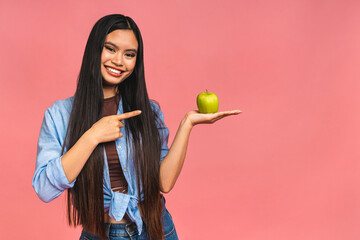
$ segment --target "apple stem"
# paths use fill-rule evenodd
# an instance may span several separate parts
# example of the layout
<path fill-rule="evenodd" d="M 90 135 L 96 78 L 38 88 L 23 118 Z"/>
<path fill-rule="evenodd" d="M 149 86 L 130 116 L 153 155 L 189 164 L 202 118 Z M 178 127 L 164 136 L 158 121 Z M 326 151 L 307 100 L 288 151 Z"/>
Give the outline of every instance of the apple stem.
<path fill-rule="evenodd" d="M 208 92 L 207 88 L 206 90 L 206 94 Z"/>

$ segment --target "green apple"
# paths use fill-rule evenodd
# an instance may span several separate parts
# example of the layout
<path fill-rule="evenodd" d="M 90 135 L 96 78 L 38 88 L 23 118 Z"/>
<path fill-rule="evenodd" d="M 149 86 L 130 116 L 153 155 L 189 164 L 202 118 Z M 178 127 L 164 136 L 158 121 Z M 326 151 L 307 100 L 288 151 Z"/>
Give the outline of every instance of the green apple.
<path fill-rule="evenodd" d="M 200 113 L 215 113 L 218 111 L 219 103 L 218 98 L 216 95 L 216 94 L 209 92 L 206 89 L 206 92 L 201 92 L 203 93 L 198 94 L 197 99 L 197 105 Z"/>

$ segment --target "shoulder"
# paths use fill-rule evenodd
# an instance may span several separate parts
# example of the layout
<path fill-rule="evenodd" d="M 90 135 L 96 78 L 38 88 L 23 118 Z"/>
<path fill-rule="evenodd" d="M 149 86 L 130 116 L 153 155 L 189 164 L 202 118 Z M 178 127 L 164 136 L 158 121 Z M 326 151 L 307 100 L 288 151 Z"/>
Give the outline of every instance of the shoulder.
<path fill-rule="evenodd" d="M 151 107 L 153 111 L 156 110 L 160 110 L 160 103 L 157 101 L 153 99 L 149 99 Z"/>
<path fill-rule="evenodd" d="M 155 120 L 159 126 L 162 126 L 164 121 L 164 115 L 160 107 L 160 105 L 158 101 L 151 99 L 150 98 L 150 103 L 152 110 L 154 114 Z"/>
<path fill-rule="evenodd" d="M 46 122 L 50 121 L 54 124 L 61 128 L 61 127 L 66 128 L 70 117 L 74 96 L 64 99 L 55 101 L 51 106 L 46 109 L 44 116 Z"/>
<path fill-rule="evenodd" d="M 72 107 L 74 96 L 72 96 L 65 99 L 60 100 L 56 100 L 51 106 L 47 108 L 47 111 L 52 115 L 59 115 L 63 114 L 70 115 Z"/>
<path fill-rule="evenodd" d="M 65 99 L 55 101 L 51 106 L 47 108 L 44 114 L 43 122 L 41 127 L 40 134 L 39 138 L 44 139 L 48 139 L 51 137 L 56 137 L 60 144 L 62 143 L 65 137 L 66 131 L 68 124 L 71 112 L 72 107 L 73 97 L 70 97 Z"/>
<path fill-rule="evenodd" d="M 163 115 L 160 105 L 161 104 L 157 101 L 153 99 L 150 99 L 150 104 L 153 112 L 157 115 Z"/>

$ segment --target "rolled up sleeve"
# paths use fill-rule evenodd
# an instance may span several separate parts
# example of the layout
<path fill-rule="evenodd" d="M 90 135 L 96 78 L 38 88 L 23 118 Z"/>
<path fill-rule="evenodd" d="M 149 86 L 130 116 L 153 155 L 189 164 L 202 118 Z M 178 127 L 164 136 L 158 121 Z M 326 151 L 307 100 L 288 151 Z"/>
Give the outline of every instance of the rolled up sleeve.
<path fill-rule="evenodd" d="M 40 131 L 37 148 L 36 167 L 32 182 L 32 186 L 40 199 L 45 202 L 49 202 L 58 197 L 65 190 L 74 186 L 75 180 L 71 183 L 69 183 L 64 172 L 61 161 L 62 155 L 61 157 L 62 144 L 59 137 L 59 131 L 56 127 L 55 122 L 51 114 L 49 109 L 46 109 Z M 61 129 L 60 132 L 63 133 L 67 130 Z"/>
<path fill-rule="evenodd" d="M 161 141 L 161 146 L 160 161 L 160 165 L 162 161 L 168 153 L 169 151 L 168 142 L 169 134 L 169 130 L 164 121 L 164 115 L 160 108 L 158 104 L 152 101 L 152 107 L 157 116 L 157 122 L 156 122 L 160 137 Z"/>

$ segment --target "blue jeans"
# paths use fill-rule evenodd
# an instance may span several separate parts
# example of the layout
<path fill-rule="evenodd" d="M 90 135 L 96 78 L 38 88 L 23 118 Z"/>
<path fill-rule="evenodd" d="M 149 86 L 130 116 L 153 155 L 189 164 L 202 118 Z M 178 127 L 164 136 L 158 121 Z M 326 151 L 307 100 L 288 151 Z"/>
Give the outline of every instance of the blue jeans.
<path fill-rule="evenodd" d="M 141 235 L 138 235 L 139 232 L 135 223 L 105 223 L 106 231 L 109 240 L 144 240 L 148 239 L 146 232 L 144 224 L 143 229 Z M 163 219 L 164 235 L 165 240 L 178 240 L 178 238 L 174 224 L 171 215 L 164 205 Z M 94 235 L 83 230 L 79 240 L 101 240 L 100 238 Z M 165 201 L 164 197 L 162 201 Z"/>

